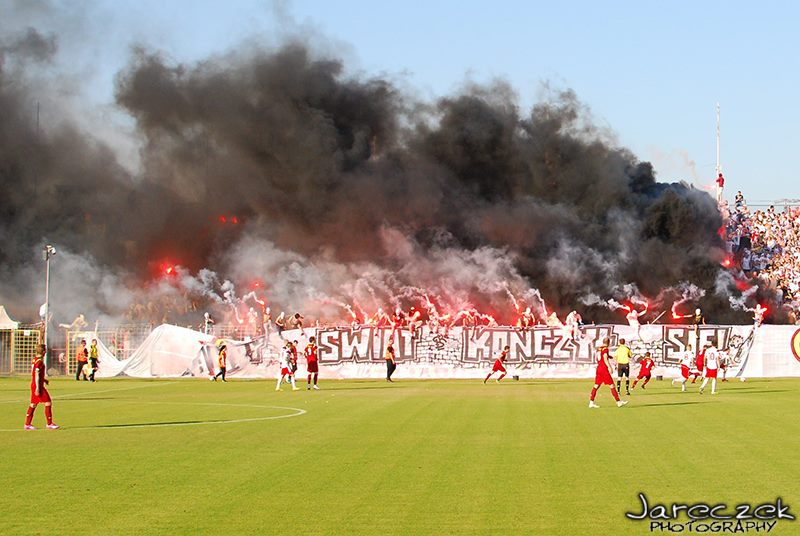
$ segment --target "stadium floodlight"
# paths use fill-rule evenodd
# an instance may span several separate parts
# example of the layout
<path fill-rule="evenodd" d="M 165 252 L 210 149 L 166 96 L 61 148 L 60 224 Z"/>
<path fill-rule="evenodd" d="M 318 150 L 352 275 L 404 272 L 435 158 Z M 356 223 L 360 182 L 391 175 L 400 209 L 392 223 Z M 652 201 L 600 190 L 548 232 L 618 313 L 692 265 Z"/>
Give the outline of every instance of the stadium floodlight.
<path fill-rule="evenodd" d="M 50 269 L 50 260 L 57 252 L 55 247 L 49 244 L 46 244 L 43 249 L 43 255 L 46 265 L 45 296 L 45 300 L 42 314 L 44 326 L 44 343 L 47 349 L 44 357 L 45 365 L 45 369 L 49 368 L 49 359 L 50 349 L 48 341 L 49 308 Z"/>

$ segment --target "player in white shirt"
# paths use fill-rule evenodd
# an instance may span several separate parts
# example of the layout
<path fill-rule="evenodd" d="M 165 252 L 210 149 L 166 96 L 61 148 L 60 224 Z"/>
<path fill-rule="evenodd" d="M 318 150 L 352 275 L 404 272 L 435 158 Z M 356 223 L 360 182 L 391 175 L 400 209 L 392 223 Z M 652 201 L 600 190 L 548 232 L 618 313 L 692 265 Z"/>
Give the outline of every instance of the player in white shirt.
<path fill-rule="evenodd" d="M 682 353 L 680 363 L 682 380 L 680 380 L 682 392 L 686 392 L 686 383 L 690 376 L 699 376 L 699 371 L 693 369 L 695 358 L 694 350 L 692 345 L 688 345 L 687 350 Z M 678 379 L 676 378 L 672 380 L 673 385 Z"/>
<path fill-rule="evenodd" d="M 294 374 L 290 364 L 293 358 L 293 344 L 288 340 L 280 354 L 280 360 L 281 372 L 276 385 L 276 391 L 281 391 L 281 383 L 286 378 L 291 381 L 292 390 L 300 390 L 296 386 Z"/>
<path fill-rule="evenodd" d="M 712 381 L 712 395 L 716 393 L 716 380 L 719 367 L 719 356 L 717 348 L 716 348 L 713 343 L 705 350 L 705 359 L 704 378 L 699 391 L 702 395 L 710 377 Z"/>

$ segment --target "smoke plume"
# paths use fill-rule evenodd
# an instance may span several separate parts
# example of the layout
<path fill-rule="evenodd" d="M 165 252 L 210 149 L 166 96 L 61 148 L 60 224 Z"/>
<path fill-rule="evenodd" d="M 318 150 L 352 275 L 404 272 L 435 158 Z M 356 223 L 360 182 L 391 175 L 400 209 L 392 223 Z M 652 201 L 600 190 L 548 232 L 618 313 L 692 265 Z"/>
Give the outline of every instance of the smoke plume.
<path fill-rule="evenodd" d="M 272 307 L 326 319 L 348 318 L 347 306 L 367 311 L 419 305 L 430 298 L 442 312 L 472 307 L 510 323 L 516 311 L 509 296 L 537 309 L 539 297 L 562 317 L 577 307 L 588 321 L 620 320 L 605 300 L 623 297 L 620 289 L 633 284 L 638 298 L 658 296 L 665 289 L 690 284 L 699 289 L 714 289 L 724 252 L 717 230 L 723 224 L 710 195 L 683 184 L 658 183 L 654 170 L 594 125 L 589 111 L 571 90 L 550 90 L 531 110 L 520 110 L 514 90 L 502 82 L 466 87 L 434 102 L 419 102 L 388 79 L 351 74 L 342 63 L 291 40 L 278 48 L 245 47 L 194 63 L 179 63 L 144 45 L 135 49 L 115 80 L 116 106 L 131 118 L 140 148 L 140 168 L 134 173 L 121 164 L 116 150 L 65 116 L 42 129 L 35 121 L 37 86 L 59 44 L 56 37 L 31 30 L 0 36 L 0 267 L 4 280 L 0 300 L 19 316 L 34 317 L 42 296 L 40 248 L 47 241 L 65 252 L 53 260 L 54 311 L 65 319 L 80 312 L 114 318 L 167 296 L 183 316 L 202 315 L 201 308 L 224 306 L 234 287 L 243 297 L 256 283 Z M 710 292 L 697 302 L 712 322 L 743 320 L 722 297 Z M 171 279 L 160 270 L 165 264 L 178 267 Z M 603 299 L 586 305 L 590 294 Z"/>

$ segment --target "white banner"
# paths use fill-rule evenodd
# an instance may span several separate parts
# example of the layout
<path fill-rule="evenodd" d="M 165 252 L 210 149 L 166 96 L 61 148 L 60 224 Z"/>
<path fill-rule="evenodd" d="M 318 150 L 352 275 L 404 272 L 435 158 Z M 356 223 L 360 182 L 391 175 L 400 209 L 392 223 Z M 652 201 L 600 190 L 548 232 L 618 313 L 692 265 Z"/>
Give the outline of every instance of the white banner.
<path fill-rule="evenodd" d="M 271 333 L 266 337 L 242 341 L 228 341 L 228 376 L 236 378 L 275 378 L 279 371 L 277 355 L 286 340 L 298 341 L 298 376 L 306 373 L 302 352 L 310 336 L 316 336 L 319 347 L 320 379 L 381 378 L 385 376 L 384 352 L 389 341 L 393 339 L 397 366 L 394 378 L 482 378 L 504 346 L 511 346 L 506 365 L 509 375 L 524 378 L 594 378 L 596 359 L 594 348 L 604 337 L 610 337 L 612 351 L 624 337 L 635 354 L 632 375 L 638 372 L 637 358 L 649 350 L 656 364 L 652 374 L 669 378 L 678 376 L 681 356 L 690 344 L 696 352 L 711 341 L 719 348 L 730 348 L 729 377 L 759 377 L 800 376 L 800 330 L 795 326 L 718 326 L 644 325 L 639 329 L 625 325 L 582 326 L 574 340 L 566 329 L 542 326 L 527 330 L 510 327 L 453 328 L 446 331 L 432 332 L 426 326 L 414 332 L 384 328 L 310 328 Z M 120 373 L 138 377 L 208 376 L 215 367 L 217 353 L 213 337 L 175 326 L 164 325 L 157 328 L 128 362 L 122 362 L 120 370 L 103 372 L 102 362 L 99 377 Z"/>

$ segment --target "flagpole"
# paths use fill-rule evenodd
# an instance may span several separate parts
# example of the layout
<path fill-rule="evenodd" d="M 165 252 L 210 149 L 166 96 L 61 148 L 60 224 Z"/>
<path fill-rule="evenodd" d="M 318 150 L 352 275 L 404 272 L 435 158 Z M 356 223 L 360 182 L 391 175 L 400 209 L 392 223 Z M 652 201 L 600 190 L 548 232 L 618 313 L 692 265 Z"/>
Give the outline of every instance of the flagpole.
<path fill-rule="evenodd" d="M 720 106 L 718 102 L 716 105 L 716 171 L 717 177 L 721 173 L 720 158 Z"/>

